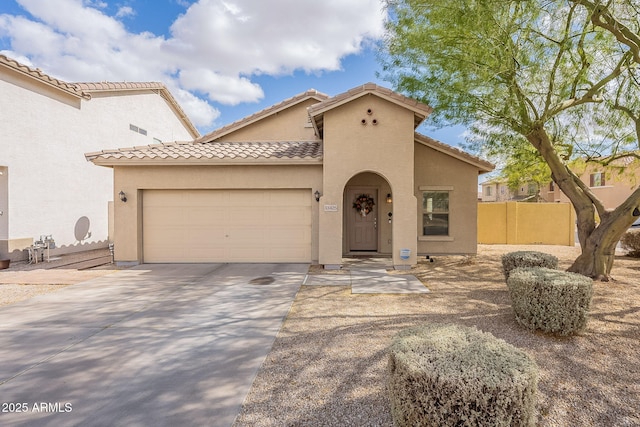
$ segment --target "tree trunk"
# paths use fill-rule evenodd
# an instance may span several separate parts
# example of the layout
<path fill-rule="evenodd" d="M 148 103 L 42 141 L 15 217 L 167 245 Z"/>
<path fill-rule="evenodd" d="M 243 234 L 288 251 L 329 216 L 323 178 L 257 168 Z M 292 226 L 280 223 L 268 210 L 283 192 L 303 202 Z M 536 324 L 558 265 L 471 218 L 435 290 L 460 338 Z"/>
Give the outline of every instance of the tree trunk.
<path fill-rule="evenodd" d="M 615 237 L 611 231 L 603 233 L 608 237 L 602 240 L 598 235 L 603 234 L 599 228 L 588 236 L 584 246 L 582 246 L 582 253 L 574 262 L 568 271 L 578 273 L 592 278 L 596 280 L 609 281 L 611 271 L 615 257 L 615 250 L 620 237 Z"/>
<path fill-rule="evenodd" d="M 572 203 L 577 216 L 578 235 L 582 251 L 581 255 L 576 259 L 568 271 L 575 272 L 599 280 L 608 281 L 615 257 L 615 249 L 618 242 L 634 220 L 632 213 L 640 205 L 640 186 L 626 200 L 613 211 L 606 211 L 602 204 L 588 188 L 580 185 L 576 176 L 572 174 L 560 159 L 544 128 L 541 126 L 533 129 L 526 137 L 538 151 L 550 167 L 554 180 Z M 596 209 L 600 217 L 601 223 L 596 226 L 595 217 Z"/>

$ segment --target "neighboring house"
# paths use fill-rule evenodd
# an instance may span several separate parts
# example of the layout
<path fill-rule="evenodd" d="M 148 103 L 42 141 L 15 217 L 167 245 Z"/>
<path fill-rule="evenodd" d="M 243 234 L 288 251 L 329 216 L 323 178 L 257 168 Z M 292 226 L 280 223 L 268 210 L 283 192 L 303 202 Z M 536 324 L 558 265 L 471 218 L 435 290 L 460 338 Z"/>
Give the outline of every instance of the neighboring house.
<path fill-rule="evenodd" d="M 630 157 L 620 159 L 606 168 L 598 164 L 587 164 L 580 174 L 581 181 L 592 190 L 597 197 L 601 200 L 607 209 L 614 209 L 630 196 L 639 183 L 640 171 L 640 161 Z M 538 185 L 534 183 L 523 184 L 515 191 L 508 188 L 506 180 L 498 178 L 485 181 L 481 184 L 482 188 L 481 202 L 525 201 L 560 202 L 571 202 L 567 198 L 553 181 L 540 187 L 538 192 Z"/>
<path fill-rule="evenodd" d="M 590 188 L 593 192 L 602 202 L 606 209 L 614 209 L 627 199 L 637 187 L 639 183 L 640 173 L 640 160 L 631 157 L 627 157 L 618 160 L 608 167 L 593 163 L 586 166 L 580 176 L 581 181 Z M 552 182 L 540 189 L 540 194 L 547 202 L 569 202 L 569 200 L 554 182 Z"/>
<path fill-rule="evenodd" d="M 51 77 L 38 70 L 23 65 L 0 54 L 0 122 L 2 130 L 0 137 L 0 258 L 23 259 L 28 255 L 24 249 L 43 236 L 51 236 L 57 248 L 54 254 L 107 246 L 108 237 L 108 203 L 113 200 L 113 175 L 111 171 L 88 164 L 82 154 L 116 143 L 129 146 L 144 145 L 157 141 L 192 140 L 200 135 L 164 85 L 159 83 L 68 83 Z"/>
<path fill-rule="evenodd" d="M 483 182 L 481 185 L 482 189 L 480 201 L 485 202 L 523 201 L 539 201 L 536 196 L 538 193 L 538 184 L 532 183 L 522 184 L 515 190 L 509 188 L 506 180 L 497 178 Z"/>
<path fill-rule="evenodd" d="M 392 256 L 395 268 L 405 268 L 416 263 L 416 255 L 476 253 L 477 247 L 477 175 L 493 170 L 493 164 L 415 132 L 416 127 L 432 112 L 430 107 L 387 89 L 369 83 L 333 97 L 310 90 L 215 131 L 191 142 L 160 144 L 85 154 L 87 159 L 98 165 L 113 168 L 115 192 L 122 192 L 124 201 L 115 201 L 115 258 L 119 263 L 194 262 L 316 262 L 330 269 L 339 267 L 344 256 L 363 254 Z"/>

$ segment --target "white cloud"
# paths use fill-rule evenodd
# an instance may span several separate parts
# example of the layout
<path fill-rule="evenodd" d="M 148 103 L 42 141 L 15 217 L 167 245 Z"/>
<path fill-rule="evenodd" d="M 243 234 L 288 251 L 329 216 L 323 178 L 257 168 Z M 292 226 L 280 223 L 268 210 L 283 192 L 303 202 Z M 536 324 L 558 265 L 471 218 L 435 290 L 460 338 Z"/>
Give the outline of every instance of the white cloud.
<path fill-rule="evenodd" d="M 182 69 L 179 74 L 179 80 L 184 89 L 206 93 L 209 99 L 223 104 L 232 105 L 236 105 L 242 102 L 256 102 L 263 98 L 264 94 L 260 86 L 243 77 L 234 77 L 222 75 L 206 68 L 190 69 Z"/>
<path fill-rule="evenodd" d="M 367 41 L 382 36 L 385 13 L 379 0 L 326 0 L 312 3 L 298 0 L 199 0 L 174 20 L 169 38 L 148 33 L 131 34 L 119 18 L 129 19 L 137 12 L 129 6 L 120 8 L 114 17 L 105 14 L 107 3 L 97 0 L 60 0 L 46 2 L 41 0 L 16 0 L 34 19 L 0 14 L 0 37 L 11 40 L 11 51 L 52 75 L 70 81 L 160 81 L 168 85 L 196 126 L 209 126 L 219 116 L 219 111 L 195 95 L 204 93 L 210 101 L 228 105 L 258 101 L 264 96 L 262 88 L 251 80 L 252 76 L 264 74 L 280 75 L 302 70 L 310 73 L 340 69 L 340 62 L 343 57 L 360 51 Z"/>
<path fill-rule="evenodd" d="M 129 6 L 124 6 L 119 8 L 115 16 L 118 18 L 122 17 L 133 16 L 136 14 L 134 10 Z"/>

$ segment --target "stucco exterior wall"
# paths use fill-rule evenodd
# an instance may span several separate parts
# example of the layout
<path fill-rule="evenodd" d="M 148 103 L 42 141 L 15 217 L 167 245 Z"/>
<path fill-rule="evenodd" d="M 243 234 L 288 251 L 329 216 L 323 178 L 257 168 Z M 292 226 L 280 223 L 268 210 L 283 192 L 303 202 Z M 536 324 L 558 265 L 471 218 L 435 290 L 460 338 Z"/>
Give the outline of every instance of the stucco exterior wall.
<path fill-rule="evenodd" d="M 317 140 L 307 112 L 307 107 L 319 102 L 313 99 L 309 99 L 272 115 L 264 118 L 250 126 L 243 127 L 220 138 L 222 140 L 231 142 L 246 141 L 302 141 Z"/>
<path fill-rule="evenodd" d="M 500 202 L 496 203 L 483 203 L 478 206 L 478 242 L 485 244 L 517 244 L 521 245 L 534 244 L 559 245 L 573 246 L 575 242 L 575 213 L 570 203 L 537 203 Z"/>
<path fill-rule="evenodd" d="M 100 150 L 114 145 L 123 146 L 154 144 L 154 137 L 166 141 L 191 139 L 189 132 L 160 95 L 153 93 L 144 93 L 113 96 L 99 95 L 89 100 L 76 98 L 59 90 L 40 83 L 31 78 L 20 77 L 6 70 L 0 70 L 0 123 L 2 130 L 0 134 L 0 166 L 7 167 L 8 177 L 7 206 L 4 227 L 0 234 L 8 240 L 37 239 L 42 235 L 52 235 L 61 253 L 94 246 L 105 246 L 108 238 L 108 202 L 113 198 L 112 169 L 97 167 L 85 159 L 84 153 Z M 145 136 L 129 129 L 130 123 L 145 129 L 149 133 Z M 15 259 L 24 258 L 26 253 L 20 250 L 10 256 Z M 88 224 L 88 231 L 79 236 Z"/>
<path fill-rule="evenodd" d="M 143 261 L 142 244 L 142 200 L 143 190 L 158 189 L 308 189 L 310 198 L 316 190 L 322 191 L 322 165 L 275 165 L 201 166 L 193 165 L 191 166 L 131 166 L 114 168 L 114 208 L 115 218 L 114 255 L 116 261 L 137 263 Z M 317 204 L 314 198 L 312 212 L 312 261 L 318 260 L 318 213 Z M 123 190 L 128 198 L 126 203 L 121 202 L 116 195 Z"/>
<path fill-rule="evenodd" d="M 413 112 L 374 95 L 368 94 L 327 111 L 324 115 L 324 170 L 323 195 L 320 201 L 320 230 L 337 230 L 333 233 L 323 232 L 320 236 L 320 263 L 326 266 L 336 266 L 341 264 L 343 245 L 343 211 L 351 206 L 344 206 L 343 197 L 345 186 L 352 177 L 364 172 L 373 172 L 384 178 L 389 184 L 393 195 L 392 250 L 393 263 L 397 266 L 408 266 L 416 263 L 416 243 L 415 235 L 416 223 L 413 167 L 414 143 Z M 411 257 L 407 260 L 401 260 L 400 255 L 400 248 L 411 250 Z M 323 210 L 323 205 L 337 205 L 337 212 Z"/>
<path fill-rule="evenodd" d="M 418 143 L 415 143 L 415 196 L 417 200 L 417 218 L 418 254 L 423 255 L 452 254 L 475 254 L 477 250 L 477 181 L 478 169 L 473 166 Z M 422 236 L 422 191 L 449 191 L 449 236 Z"/>

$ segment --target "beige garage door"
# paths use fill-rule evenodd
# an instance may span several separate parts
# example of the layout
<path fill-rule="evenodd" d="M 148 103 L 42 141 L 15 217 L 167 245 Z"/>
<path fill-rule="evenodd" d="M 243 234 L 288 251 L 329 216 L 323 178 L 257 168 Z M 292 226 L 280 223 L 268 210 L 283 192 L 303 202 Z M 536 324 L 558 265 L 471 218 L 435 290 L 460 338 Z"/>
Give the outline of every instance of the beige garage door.
<path fill-rule="evenodd" d="M 309 190 L 145 190 L 143 194 L 143 239 L 144 261 L 149 263 L 172 262 L 311 262 L 311 196 Z"/>

